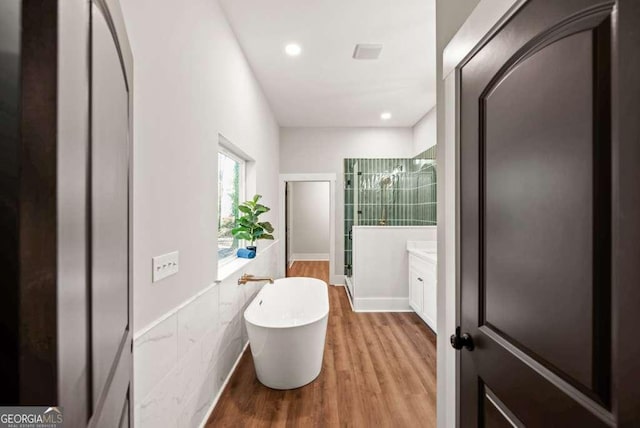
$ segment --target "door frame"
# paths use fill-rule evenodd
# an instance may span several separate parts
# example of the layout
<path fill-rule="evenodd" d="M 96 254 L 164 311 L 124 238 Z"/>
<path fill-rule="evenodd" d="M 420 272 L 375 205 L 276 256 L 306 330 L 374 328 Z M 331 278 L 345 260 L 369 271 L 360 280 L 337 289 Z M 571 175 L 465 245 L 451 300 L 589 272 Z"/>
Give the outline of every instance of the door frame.
<path fill-rule="evenodd" d="M 437 323 L 438 327 L 437 344 L 437 428 L 458 427 L 459 423 L 457 416 L 459 408 L 459 354 L 449 345 L 449 337 L 459 324 L 460 316 L 459 298 L 460 294 L 459 268 L 460 248 L 460 167 L 459 154 L 460 116 L 459 112 L 460 78 L 460 67 L 514 14 L 525 4 L 527 0 L 481 0 L 443 51 L 444 109 L 445 123 L 443 147 L 439 147 L 437 153 L 437 162 L 439 166 L 438 195 L 446 195 L 438 206 L 438 256 Z"/>
<path fill-rule="evenodd" d="M 100 427 L 110 423 L 107 419 L 109 415 L 118 411 L 119 397 L 111 390 L 120 391 L 128 383 L 128 409 L 123 409 L 129 413 L 120 416 L 120 425 L 126 419 L 131 426 L 135 418 L 133 359 L 133 333 L 135 329 L 133 325 L 133 207 L 134 190 L 133 183 L 134 176 L 133 167 L 134 121 L 133 117 L 134 75 L 133 54 L 126 29 L 124 17 L 119 0 L 91 0 L 90 4 L 89 13 L 93 13 L 93 6 L 102 14 L 108 26 L 118 53 L 127 88 L 128 100 L 128 128 L 129 132 L 128 151 L 128 167 L 127 176 L 128 186 L 128 270 L 127 274 L 128 282 L 128 325 L 117 357 L 118 361 L 111 369 L 108 380 L 110 386 L 115 385 L 110 391 L 103 391 L 103 396 L 99 397 L 88 424 L 89 427 Z M 94 143 L 90 133 L 90 146 Z M 128 373 L 128 380 L 123 376 Z"/>
<path fill-rule="evenodd" d="M 285 234 L 285 236 L 279 236 L 279 248 L 278 277 L 286 277 L 286 270 L 285 266 L 287 257 L 286 255 L 286 218 L 285 195 L 287 182 L 329 182 L 330 186 L 330 228 L 329 271 L 330 284 L 342 284 L 341 276 L 335 274 L 335 256 L 336 210 L 335 185 L 337 177 L 335 173 L 316 173 L 310 174 L 301 173 L 297 174 L 280 174 L 278 186 L 279 192 L 279 201 L 278 205 L 279 209 L 278 220 L 279 232 Z"/>

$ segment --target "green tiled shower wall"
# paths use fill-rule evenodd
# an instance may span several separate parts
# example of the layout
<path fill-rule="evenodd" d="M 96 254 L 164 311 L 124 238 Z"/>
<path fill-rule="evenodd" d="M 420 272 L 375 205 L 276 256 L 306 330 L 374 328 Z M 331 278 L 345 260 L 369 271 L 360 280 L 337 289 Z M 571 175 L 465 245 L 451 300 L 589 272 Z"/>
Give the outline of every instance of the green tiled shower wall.
<path fill-rule="evenodd" d="M 351 276 L 352 254 L 351 230 L 354 223 L 354 212 L 357 213 L 358 225 L 411 226 L 437 225 L 436 213 L 437 202 L 436 185 L 436 165 L 435 160 L 436 150 L 435 146 L 411 159 L 356 159 L 352 158 L 344 160 L 344 249 L 345 275 Z M 358 203 L 356 207 L 356 191 Z"/>

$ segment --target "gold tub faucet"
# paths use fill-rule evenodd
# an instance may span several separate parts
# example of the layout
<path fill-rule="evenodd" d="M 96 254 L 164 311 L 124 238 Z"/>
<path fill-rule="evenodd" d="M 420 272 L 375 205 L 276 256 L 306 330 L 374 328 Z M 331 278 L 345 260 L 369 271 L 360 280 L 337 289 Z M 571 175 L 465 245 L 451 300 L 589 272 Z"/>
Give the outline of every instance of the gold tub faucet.
<path fill-rule="evenodd" d="M 238 280 L 238 285 L 243 285 L 247 283 L 248 282 L 258 282 L 267 281 L 271 284 L 275 283 L 274 282 L 273 278 L 266 277 L 262 278 L 257 278 L 253 275 L 248 274 L 244 273 Z"/>

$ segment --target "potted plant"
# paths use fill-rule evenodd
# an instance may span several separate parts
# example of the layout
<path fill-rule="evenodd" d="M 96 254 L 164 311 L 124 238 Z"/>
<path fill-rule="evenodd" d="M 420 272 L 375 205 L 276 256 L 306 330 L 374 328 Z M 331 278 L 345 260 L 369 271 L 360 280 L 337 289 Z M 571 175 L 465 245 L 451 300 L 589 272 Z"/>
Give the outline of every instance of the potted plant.
<path fill-rule="evenodd" d="M 255 195 L 252 200 L 246 201 L 238 205 L 238 209 L 242 214 L 237 221 L 237 225 L 231 232 L 236 239 L 242 239 L 251 243 L 246 248 L 250 250 L 256 251 L 255 241 L 261 239 L 273 240 L 274 236 L 270 234 L 275 230 L 269 222 L 259 222 L 259 216 L 271 210 L 270 208 L 258 203 L 262 196 L 260 195 Z"/>

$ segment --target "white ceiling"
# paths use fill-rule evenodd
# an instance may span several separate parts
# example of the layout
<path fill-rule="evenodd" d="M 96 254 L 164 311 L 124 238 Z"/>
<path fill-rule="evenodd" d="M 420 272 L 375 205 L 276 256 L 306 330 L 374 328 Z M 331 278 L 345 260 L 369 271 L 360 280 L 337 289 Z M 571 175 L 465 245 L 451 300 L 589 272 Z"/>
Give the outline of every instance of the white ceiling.
<path fill-rule="evenodd" d="M 435 104 L 436 94 L 435 59 L 435 0 L 219 0 L 252 68 L 265 92 L 281 126 L 320 127 L 384 126 L 412 126 Z M 359 43 L 382 43 L 384 47 L 378 60 L 352 60 L 353 48 Z M 298 42 L 302 47 L 302 55 L 290 58 L 284 52 L 284 46 L 290 42 Z M 379 114 L 387 110 L 393 115 L 390 120 L 382 121 Z"/>

